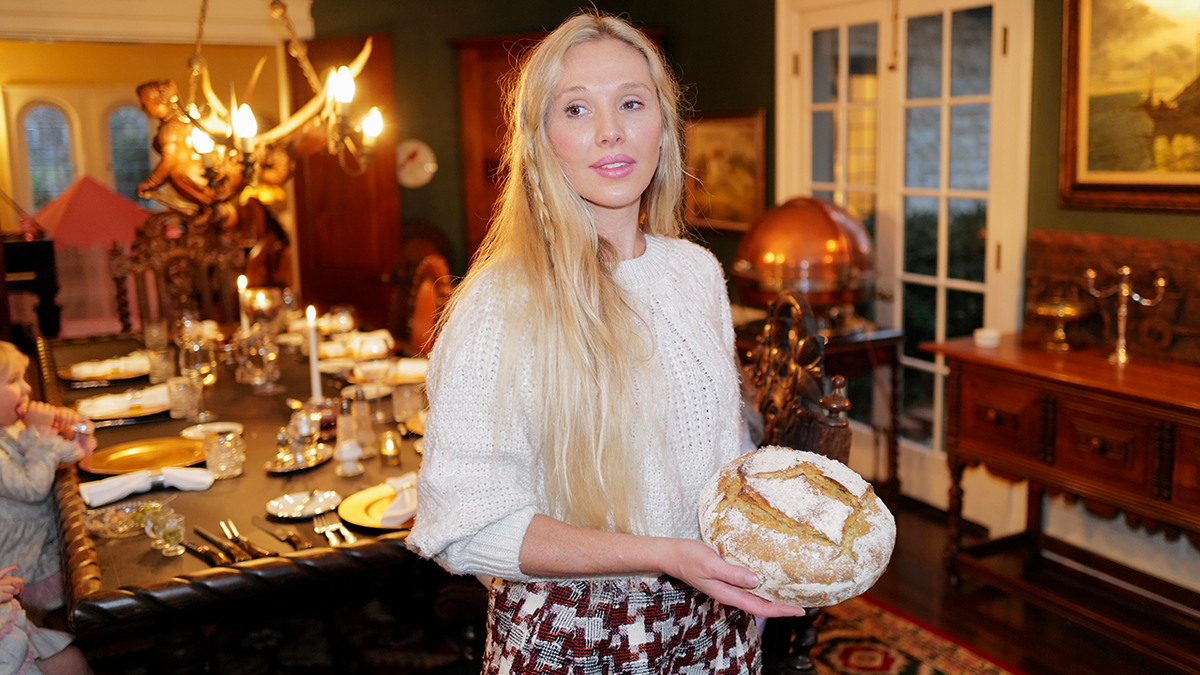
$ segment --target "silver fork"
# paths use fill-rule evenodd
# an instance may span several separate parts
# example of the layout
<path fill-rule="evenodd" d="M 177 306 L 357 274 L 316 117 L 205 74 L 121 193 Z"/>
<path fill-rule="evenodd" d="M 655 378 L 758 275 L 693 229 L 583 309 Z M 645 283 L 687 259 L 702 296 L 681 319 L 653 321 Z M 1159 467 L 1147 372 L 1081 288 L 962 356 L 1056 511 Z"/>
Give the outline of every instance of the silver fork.
<path fill-rule="evenodd" d="M 341 522 L 340 518 L 336 518 L 333 526 L 342 537 L 347 545 L 356 543 L 357 537 Z"/>
<path fill-rule="evenodd" d="M 315 517 L 313 523 L 315 532 L 324 535 L 328 541 L 331 547 L 340 546 L 340 542 L 335 534 L 336 526 L 331 520 L 328 513 L 323 513 Z"/>

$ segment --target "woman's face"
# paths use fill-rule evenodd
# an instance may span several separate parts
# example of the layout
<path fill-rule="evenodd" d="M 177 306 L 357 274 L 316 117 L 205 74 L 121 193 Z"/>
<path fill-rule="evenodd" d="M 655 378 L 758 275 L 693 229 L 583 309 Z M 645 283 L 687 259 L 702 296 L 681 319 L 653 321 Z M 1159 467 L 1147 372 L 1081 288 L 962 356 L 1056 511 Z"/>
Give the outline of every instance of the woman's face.
<path fill-rule="evenodd" d="M 656 171 L 661 143 L 662 118 L 655 87 L 644 56 L 631 46 L 614 39 L 600 39 L 574 46 L 566 55 L 564 72 L 554 92 L 547 118 L 547 132 L 568 181 L 589 204 L 598 220 L 612 216 L 631 216 L 636 224 L 641 197 Z"/>
<path fill-rule="evenodd" d="M 23 370 L 15 367 L 9 367 L 0 380 L 0 426 L 8 426 L 16 423 L 22 415 L 32 388 L 25 382 Z"/>

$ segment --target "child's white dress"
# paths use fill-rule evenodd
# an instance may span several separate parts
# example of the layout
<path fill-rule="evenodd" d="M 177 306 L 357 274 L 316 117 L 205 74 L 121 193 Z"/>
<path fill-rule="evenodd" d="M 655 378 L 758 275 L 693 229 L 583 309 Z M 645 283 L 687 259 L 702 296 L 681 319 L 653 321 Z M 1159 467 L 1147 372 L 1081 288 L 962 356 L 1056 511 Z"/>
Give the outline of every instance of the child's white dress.
<path fill-rule="evenodd" d="M 39 628 L 29 621 L 18 601 L 14 600 L 0 605 L 0 673 L 16 675 L 39 675 L 43 672 L 37 667 L 36 659 L 44 659 L 58 653 L 71 643 L 72 636 L 61 631 Z"/>

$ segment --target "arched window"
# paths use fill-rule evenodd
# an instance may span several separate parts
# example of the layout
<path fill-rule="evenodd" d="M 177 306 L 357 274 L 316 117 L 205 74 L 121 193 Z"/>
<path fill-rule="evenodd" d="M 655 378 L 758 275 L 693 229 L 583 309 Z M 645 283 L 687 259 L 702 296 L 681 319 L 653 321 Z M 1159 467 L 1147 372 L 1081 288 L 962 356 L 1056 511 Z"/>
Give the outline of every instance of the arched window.
<path fill-rule="evenodd" d="M 28 166 L 31 184 L 34 210 L 38 209 L 69 187 L 73 179 L 70 130 L 66 117 L 57 107 L 43 104 L 33 107 L 25 117 L 24 126 Z"/>
<path fill-rule="evenodd" d="M 109 117 L 108 122 L 112 167 L 116 191 L 145 207 L 150 207 L 150 201 L 139 199 L 136 193 L 138 184 L 147 178 L 150 172 L 150 149 L 147 120 L 140 108 L 130 105 L 118 107 Z"/>

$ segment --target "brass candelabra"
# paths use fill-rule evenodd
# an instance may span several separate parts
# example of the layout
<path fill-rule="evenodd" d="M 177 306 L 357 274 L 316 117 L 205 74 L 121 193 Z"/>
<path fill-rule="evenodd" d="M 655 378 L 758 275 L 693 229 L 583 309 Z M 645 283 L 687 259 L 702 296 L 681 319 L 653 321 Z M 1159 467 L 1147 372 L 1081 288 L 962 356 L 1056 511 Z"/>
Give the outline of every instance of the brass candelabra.
<path fill-rule="evenodd" d="M 1121 366 L 1131 361 L 1127 351 L 1126 332 L 1128 317 L 1128 302 L 1132 299 L 1145 307 L 1153 307 L 1160 303 L 1164 296 L 1167 279 L 1160 273 L 1155 276 L 1156 295 L 1152 300 L 1134 292 L 1130 280 L 1131 269 L 1127 266 L 1122 266 L 1117 271 L 1119 279 L 1117 284 L 1103 291 L 1095 289 L 1096 271 L 1090 268 L 1085 271 L 1088 282 L 1088 292 L 1098 298 L 1105 298 L 1115 294 L 1119 295 L 1117 314 L 1118 322 L 1118 337 L 1115 350 L 1107 359 L 1111 362 Z"/>

